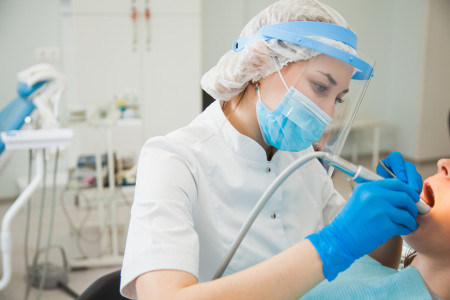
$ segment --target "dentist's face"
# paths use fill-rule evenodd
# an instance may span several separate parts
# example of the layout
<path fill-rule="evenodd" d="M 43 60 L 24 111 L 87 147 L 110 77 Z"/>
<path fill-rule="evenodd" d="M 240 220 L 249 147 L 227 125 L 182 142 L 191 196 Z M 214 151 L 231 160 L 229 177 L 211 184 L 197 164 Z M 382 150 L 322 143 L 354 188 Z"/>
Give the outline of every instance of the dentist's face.
<path fill-rule="evenodd" d="M 420 253 L 427 255 L 436 255 L 450 257 L 450 159 L 442 159 L 437 162 L 438 172 L 424 181 L 423 188 L 421 196 L 427 203 L 432 205 L 432 208 L 428 214 L 418 216 L 417 220 L 418 224 L 418 229 L 409 235 L 404 237 L 405 241 Z"/>
<path fill-rule="evenodd" d="M 306 61 L 300 61 L 290 64 L 281 70 L 282 75 L 285 80 L 288 87 L 292 86 L 301 92 L 318 106 L 332 118 L 335 112 L 335 104 L 340 103 L 345 95 L 348 91 L 351 78 L 353 73 L 354 67 L 333 57 L 323 54 L 321 54 Z M 280 78 L 277 72 L 276 72 L 260 80 L 261 94 L 261 99 L 269 110 L 273 110 L 276 108 L 287 91 Z"/>

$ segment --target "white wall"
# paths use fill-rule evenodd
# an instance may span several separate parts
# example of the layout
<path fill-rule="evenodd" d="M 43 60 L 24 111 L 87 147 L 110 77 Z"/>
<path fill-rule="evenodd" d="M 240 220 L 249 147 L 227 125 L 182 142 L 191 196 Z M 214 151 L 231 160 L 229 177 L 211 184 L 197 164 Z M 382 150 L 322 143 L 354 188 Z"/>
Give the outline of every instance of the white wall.
<path fill-rule="evenodd" d="M 203 51 L 202 69 L 204 73 L 214 66 L 223 54 L 232 49 L 233 42 L 238 38 L 242 29 L 249 20 L 255 15 L 269 5 L 277 1 L 274 0 L 229 0 L 225 1 L 221 0 L 202 0 L 202 26 L 202 47 Z"/>
<path fill-rule="evenodd" d="M 417 154 L 417 146 L 419 142 L 418 130 L 419 124 L 419 112 L 422 94 L 424 63 L 426 44 L 425 40 L 427 28 L 428 1 L 414 0 L 412 4 L 410 0 L 396 0 L 393 8 L 395 13 L 392 25 L 392 42 L 390 46 L 391 54 L 391 59 L 389 83 L 387 87 L 388 93 L 387 116 L 390 132 L 394 133 L 391 137 L 393 150 L 398 150 L 405 156 L 415 160 L 421 159 Z"/>
<path fill-rule="evenodd" d="M 16 87 L 17 83 L 16 74 L 20 71 L 38 62 L 35 56 L 35 50 L 39 47 L 59 47 L 59 16 L 58 14 L 59 0 L 22 0 L 18 1 L 14 0 L 0 0 L 0 108 L 2 108 L 10 101 L 17 96 Z M 18 175 L 27 175 L 27 160 L 28 154 L 22 151 L 17 151 L 6 168 L 0 175 L 0 199 L 14 196 L 19 192 L 15 180 Z M 59 62 L 52 63 L 55 67 L 59 69 Z"/>
<path fill-rule="evenodd" d="M 2 107 L 10 100 L 17 95 L 16 90 L 16 76 L 17 72 L 26 68 L 33 64 L 37 63 L 35 56 L 35 49 L 39 47 L 50 47 L 59 46 L 59 29 L 58 0 L 42 0 L 38 1 L 30 0 L 1 0 L 0 5 L 0 63 L 1 67 L 0 74 L 0 104 Z M 55 67 L 60 67 L 56 63 Z"/>
<path fill-rule="evenodd" d="M 431 0 L 430 5 L 429 12 L 427 20 L 428 24 L 428 29 L 425 44 L 427 46 L 425 60 L 425 65 L 423 79 L 423 92 L 421 96 L 422 100 L 419 109 L 419 120 L 421 120 L 417 127 L 417 131 L 419 139 L 417 152 L 417 156 L 422 160 L 429 160 L 438 157 L 450 157 L 450 136 L 448 130 L 448 117 L 450 109 L 450 96 L 448 89 L 450 78 L 450 1 L 446 0 Z"/>

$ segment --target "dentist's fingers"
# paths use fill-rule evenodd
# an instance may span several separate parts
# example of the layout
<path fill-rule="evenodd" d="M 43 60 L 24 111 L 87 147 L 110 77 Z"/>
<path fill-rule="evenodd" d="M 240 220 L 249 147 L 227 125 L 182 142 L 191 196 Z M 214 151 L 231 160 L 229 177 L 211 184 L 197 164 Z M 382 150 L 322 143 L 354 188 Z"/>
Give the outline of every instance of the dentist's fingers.
<path fill-rule="evenodd" d="M 420 197 L 420 196 L 416 189 L 405 183 L 395 178 L 391 178 L 393 179 L 389 179 L 381 180 L 377 181 L 377 185 L 382 188 L 386 189 L 390 191 L 394 191 L 403 192 L 409 195 L 414 201 L 415 202 L 419 201 Z M 368 183 L 364 183 L 362 184 L 366 184 Z"/>
<path fill-rule="evenodd" d="M 382 162 L 394 173 L 397 178 L 406 183 L 412 187 L 420 193 L 423 185 L 422 176 L 418 173 L 414 164 L 410 162 L 404 160 L 400 152 L 393 152 L 387 156 Z M 385 178 L 392 178 L 388 171 L 387 171 L 379 165 L 377 167 L 377 173 L 381 176 Z"/>
<path fill-rule="evenodd" d="M 397 231 L 398 230 L 403 230 L 396 233 L 399 235 L 403 235 L 408 234 L 412 231 L 416 230 L 417 228 L 417 224 L 416 217 L 415 217 L 408 212 L 404 210 L 400 209 L 395 209 L 397 210 L 389 210 L 388 214 L 391 220 L 398 225 Z M 406 234 L 404 230 L 402 229 L 407 229 L 408 231 Z"/>
<path fill-rule="evenodd" d="M 405 169 L 404 162 L 403 158 L 400 152 L 393 152 L 387 156 L 382 162 L 395 174 L 397 178 L 406 183 L 408 182 L 407 179 L 407 174 Z M 392 176 L 383 168 L 379 165 L 377 167 L 377 173 L 382 176 L 386 178 L 392 178 Z"/>

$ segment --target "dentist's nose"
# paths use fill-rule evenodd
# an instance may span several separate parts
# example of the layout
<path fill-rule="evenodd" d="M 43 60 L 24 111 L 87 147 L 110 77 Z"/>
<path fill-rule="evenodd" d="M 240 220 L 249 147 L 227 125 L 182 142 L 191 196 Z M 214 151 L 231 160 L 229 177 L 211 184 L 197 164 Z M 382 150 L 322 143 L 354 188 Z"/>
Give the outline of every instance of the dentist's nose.
<path fill-rule="evenodd" d="M 335 104 L 335 99 L 333 99 L 327 102 L 328 103 L 324 108 L 323 106 L 323 111 L 329 116 L 332 118 L 334 117 L 336 105 Z"/>

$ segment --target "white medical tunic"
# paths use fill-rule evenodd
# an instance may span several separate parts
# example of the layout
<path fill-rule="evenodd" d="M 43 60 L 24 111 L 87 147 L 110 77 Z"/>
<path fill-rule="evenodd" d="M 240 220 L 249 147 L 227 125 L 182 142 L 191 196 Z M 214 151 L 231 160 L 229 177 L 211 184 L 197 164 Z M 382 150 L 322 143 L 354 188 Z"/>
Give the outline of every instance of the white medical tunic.
<path fill-rule="evenodd" d="M 153 270 L 168 269 L 187 271 L 197 277 L 200 282 L 210 280 L 227 253 L 240 228 L 265 190 L 284 169 L 301 156 L 313 151 L 312 147 L 299 153 L 277 151 L 271 161 L 267 161 L 266 152 L 256 141 L 238 132 L 225 117 L 220 102 L 216 101 L 212 104 L 190 124 L 163 137 L 150 138 L 143 147 L 139 159 L 135 193 L 122 269 L 121 288 L 123 295 L 132 298 L 136 297 L 135 280 L 139 275 Z M 345 201 L 334 188 L 331 180 L 318 160 L 312 160 L 291 175 L 266 204 L 250 229 L 226 270 L 223 276 L 239 271 L 266 260 L 302 240 L 308 235 L 317 231 L 329 223 L 342 208 Z"/>

